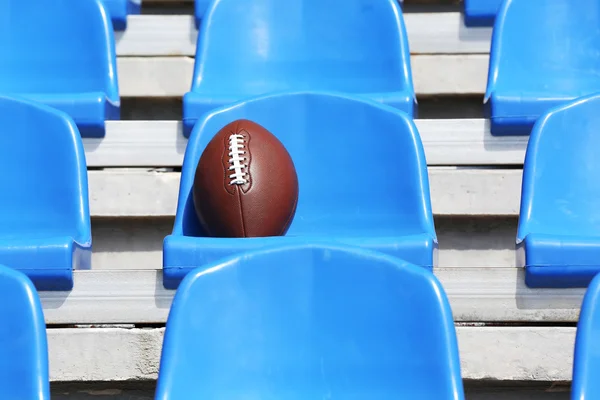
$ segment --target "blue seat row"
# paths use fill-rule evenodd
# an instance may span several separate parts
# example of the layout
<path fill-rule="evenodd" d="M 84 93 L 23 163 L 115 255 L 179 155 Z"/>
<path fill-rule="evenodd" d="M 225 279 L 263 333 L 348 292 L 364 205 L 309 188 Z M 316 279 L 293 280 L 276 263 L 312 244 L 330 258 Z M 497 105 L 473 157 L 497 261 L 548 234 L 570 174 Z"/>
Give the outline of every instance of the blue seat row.
<path fill-rule="evenodd" d="M 165 288 L 175 288 L 190 270 L 224 257 L 269 246 L 324 242 L 333 242 L 381 252 L 430 270 L 434 267 L 438 244 L 433 221 L 426 162 L 420 137 L 413 120 L 404 112 L 368 99 L 332 92 L 289 92 L 249 99 L 206 113 L 193 128 L 184 157 L 174 231 L 164 239 L 163 266 Z M 90 268 L 91 234 L 86 168 L 82 142 L 76 126 L 68 114 L 29 100 L 4 97 L 0 100 L 0 124 L 13 134 L 0 136 L 1 164 L 12 173 L 0 174 L 4 194 L 0 200 L 0 262 L 26 272 L 41 290 L 69 290 L 72 286 L 72 269 Z M 600 225 L 595 216 L 600 190 L 596 175 L 600 170 L 600 164 L 595 152 L 600 118 L 596 112 L 600 104 L 600 95 L 592 95 L 550 110 L 535 125 L 528 146 L 524 167 L 517 249 L 529 287 L 585 287 L 600 268 Z M 191 201 L 194 172 L 201 153 L 212 136 L 228 123 L 243 118 L 258 122 L 276 135 L 286 147 L 294 161 L 302 189 L 294 219 L 287 234 L 281 237 L 228 239 L 207 237 L 200 229 Z"/>
<path fill-rule="evenodd" d="M 426 165 L 418 132 L 407 115 L 391 107 L 343 95 L 308 93 L 288 93 L 245 100 L 205 114 L 197 123 L 189 140 L 183 166 L 176 221 L 172 235 L 165 239 L 163 264 L 166 287 L 174 287 L 184 274 L 194 267 L 243 248 L 247 250 L 270 244 L 323 237 L 382 251 L 427 268 L 432 268 L 437 242 L 431 214 Z M 600 220 L 595 218 L 597 204 L 600 200 L 600 184 L 596 178 L 600 171 L 600 163 L 595 151 L 600 144 L 596 131 L 600 128 L 600 96 L 595 94 L 549 110 L 538 121 L 531 135 L 525 158 L 519 227 L 517 237 L 517 254 L 520 265 L 526 268 L 526 284 L 531 287 L 585 287 L 600 268 Z M 229 122 L 241 118 L 257 121 L 279 136 L 294 160 L 303 189 L 297 210 L 299 221 L 292 224 L 287 237 L 230 242 L 212 238 L 202 238 L 190 199 L 196 164 L 206 144 L 218 130 Z M 331 199 L 318 177 L 320 171 L 331 171 L 339 179 L 350 179 L 343 187 L 354 187 L 351 197 L 333 190 Z M 343 146 L 338 157 L 332 152 L 340 138 L 335 134 L 336 126 L 344 126 Z M 345 216 L 360 208 L 366 219 L 349 223 Z M 387 180 L 391 168 L 405 173 L 402 182 Z M 394 166 L 381 162 L 381 157 L 393 160 Z M 339 207 L 339 197 L 345 198 L 345 206 Z M 189 251 L 196 245 L 203 251 Z"/>
<path fill-rule="evenodd" d="M 327 244 L 304 244 L 288 246 L 278 246 L 247 253 L 243 256 L 223 259 L 192 272 L 177 291 L 169 316 L 163 344 L 156 399 L 167 400 L 214 398 L 264 398 L 293 399 L 320 398 L 332 394 L 345 398 L 387 399 L 400 397 L 464 400 L 457 342 L 452 313 L 444 290 L 432 273 L 397 258 L 352 247 Z M 0 311 L 0 398 L 49 400 L 48 350 L 42 306 L 33 284 L 26 276 L 5 266 L 0 266 L 0 296 L 4 301 Z"/>
<path fill-rule="evenodd" d="M 192 271 L 177 290 L 169 315 L 163 342 L 156 395 L 156 400 L 179 400 L 193 398 L 273 398 L 295 400 L 331 396 L 374 399 L 405 398 L 463 400 L 464 394 L 456 333 L 451 309 L 443 287 L 432 273 L 395 257 L 344 245 L 306 244 L 270 247 L 219 260 Z M 42 306 L 34 286 L 25 275 L 11 268 L 0 266 L 0 295 L 4 300 L 0 312 L 0 398 L 49 400 L 48 348 Z M 574 355 L 572 399 L 595 398 L 600 395 L 600 384 L 597 378 L 600 362 L 597 337 L 600 333 L 600 278 L 599 274 L 591 283 L 584 298 L 578 325 Z"/>
<path fill-rule="evenodd" d="M 284 2 L 265 0 L 220 0 L 207 3 L 200 28 L 191 90 L 183 98 L 184 135 L 188 136 L 196 121 L 209 110 L 249 98 L 284 91 L 337 91 L 360 96 L 391 106 L 415 117 L 417 113 L 417 103 L 413 85 L 408 40 L 401 10 L 397 0 L 377 0 L 366 5 L 360 0 L 291 0 Z M 3 25 L 0 34 L 0 93 L 23 95 L 62 110 L 72 116 L 84 137 L 103 137 L 105 120 L 120 119 L 120 106 L 114 36 L 105 8 L 99 0 L 57 0 L 50 14 L 45 6 L 31 7 L 31 1 L 3 0 L 0 4 Z M 598 44 L 600 37 L 596 27 L 600 21 L 597 0 L 582 0 L 576 4 L 569 0 L 505 0 L 498 11 L 492 40 L 487 88 L 484 100 L 486 112 L 491 121 L 491 132 L 495 135 L 528 135 L 539 116 L 549 109 L 579 97 L 600 91 Z"/>
<path fill-rule="evenodd" d="M 409 46 L 401 12 L 396 0 L 373 1 L 366 9 L 361 1 L 341 1 L 297 0 L 281 3 L 263 0 L 249 2 L 238 0 L 212 1 L 206 6 L 199 33 L 194 74 L 191 90 L 184 97 L 183 118 L 186 137 L 197 119 L 210 109 L 250 97 L 286 90 L 330 90 L 358 94 L 402 110 L 415 118 L 417 109 L 411 73 Z M 596 28 L 600 22 L 599 3 L 595 0 L 583 0 L 576 2 L 569 0 L 465 0 L 465 14 L 471 25 L 485 24 L 484 20 L 494 20 L 487 85 L 484 101 L 484 112 L 491 121 L 491 132 L 495 135 L 529 135 L 536 120 L 549 109 L 580 97 L 600 91 L 600 34 Z M 260 21 L 260 31 L 254 28 Z"/>

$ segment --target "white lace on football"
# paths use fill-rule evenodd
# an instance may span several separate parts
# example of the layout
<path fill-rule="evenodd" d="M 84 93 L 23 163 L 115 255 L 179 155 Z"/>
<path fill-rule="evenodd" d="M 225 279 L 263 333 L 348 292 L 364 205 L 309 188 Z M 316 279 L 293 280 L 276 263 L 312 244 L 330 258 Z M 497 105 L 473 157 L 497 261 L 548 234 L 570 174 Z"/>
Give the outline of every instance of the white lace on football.
<path fill-rule="evenodd" d="M 244 147 L 244 136 L 237 134 L 232 134 L 229 138 L 229 161 L 230 165 L 229 170 L 234 172 L 228 176 L 231 180 L 229 185 L 242 185 L 247 183 L 247 165 L 245 164 L 246 158 L 242 156 L 245 154 Z"/>

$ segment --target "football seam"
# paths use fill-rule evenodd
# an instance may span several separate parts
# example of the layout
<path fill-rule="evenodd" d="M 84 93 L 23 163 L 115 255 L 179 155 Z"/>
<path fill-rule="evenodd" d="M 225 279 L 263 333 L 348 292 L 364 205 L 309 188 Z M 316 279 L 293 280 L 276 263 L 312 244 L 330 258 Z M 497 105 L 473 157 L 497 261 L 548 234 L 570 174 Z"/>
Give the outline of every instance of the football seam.
<path fill-rule="evenodd" d="M 243 208 L 242 197 L 242 196 L 241 192 L 238 187 L 237 194 L 240 214 L 240 218 L 242 233 L 242 237 L 247 237 L 246 233 Z"/>

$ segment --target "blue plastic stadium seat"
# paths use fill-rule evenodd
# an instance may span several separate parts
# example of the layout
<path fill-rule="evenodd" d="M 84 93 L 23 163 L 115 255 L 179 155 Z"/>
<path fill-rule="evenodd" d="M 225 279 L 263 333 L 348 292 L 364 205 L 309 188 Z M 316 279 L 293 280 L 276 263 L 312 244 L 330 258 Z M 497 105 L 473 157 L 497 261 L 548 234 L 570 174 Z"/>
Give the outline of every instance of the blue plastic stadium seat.
<path fill-rule="evenodd" d="M 105 134 L 105 120 L 119 119 L 120 100 L 118 91 L 114 35 L 110 20 L 100 0 L 53 0 L 51 7 L 46 0 L 2 0 L 0 4 L 0 94 L 14 96 L 24 96 L 64 111 L 74 119 L 82 136 L 101 137 Z"/>
<path fill-rule="evenodd" d="M 600 159 L 596 150 L 600 148 L 600 112 L 600 94 L 583 98 L 554 109 L 541 117 L 535 125 L 528 143 L 524 166 L 520 216 L 517 241 L 521 265 L 526 266 L 526 283 L 531 287 L 585 287 L 596 273 L 600 272 L 600 217 L 598 204 L 600 204 Z"/>
<path fill-rule="evenodd" d="M 267 399 L 296 400 L 333 398 L 382 400 L 395 399 L 429 399 L 444 400 L 464 398 L 456 336 L 451 309 L 443 288 L 431 272 L 396 258 L 362 249 L 325 244 L 307 244 L 263 249 L 208 264 L 191 272 L 179 287 L 170 310 L 163 344 L 156 399 L 165 400 L 200 399 Z"/>
<path fill-rule="evenodd" d="M 194 0 L 194 5 L 195 11 L 194 9 L 195 24 L 197 29 L 199 29 L 201 25 L 201 22 L 207 9 L 210 2 L 210 0 Z"/>
<path fill-rule="evenodd" d="M 527 135 L 538 117 L 551 108 L 580 97 L 600 91 L 600 3 L 596 0 L 580 0 L 575 2 L 571 0 L 506 0 L 501 6 L 496 21 L 492 40 L 487 91 L 485 98 L 487 113 L 491 120 L 491 129 L 493 135 Z"/>
<path fill-rule="evenodd" d="M 592 399 L 596 399 L 600 398 L 600 381 L 597 376 L 600 372 L 600 342 L 598 339 L 600 336 L 600 276 L 596 275 L 589 285 L 583 300 L 577 328 L 574 356 L 573 369 L 573 375 L 571 391 L 571 399 L 575 400 Z"/>
<path fill-rule="evenodd" d="M 217 0 L 210 3 L 204 15 L 198 38 L 192 89 L 183 99 L 183 120 L 187 135 L 197 119 L 209 110 L 247 98 L 279 91 L 310 90 L 330 90 L 362 95 L 405 111 L 412 116 L 416 107 L 410 64 L 410 53 L 401 10 L 397 0 L 364 1 L 360 0 Z"/>
<path fill-rule="evenodd" d="M 471 27 L 486 27 L 493 26 L 496 15 L 500 6 L 501 6 L 502 0 L 464 0 L 464 17 L 465 25 Z"/>
<path fill-rule="evenodd" d="M 432 268 L 434 253 L 437 243 L 432 214 L 426 161 L 418 132 L 411 118 L 401 111 L 367 99 L 332 93 L 288 93 L 255 98 L 213 111 L 202 118 L 194 129 L 188 143 L 183 164 L 176 220 L 172 234 L 165 239 L 163 257 L 165 285 L 173 288 L 191 269 L 230 254 L 272 244 L 313 241 L 319 238 L 357 245 L 386 252 L 423 267 Z M 242 118 L 252 120 L 264 126 L 280 139 L 293 159 L 298 175 L 300 191 L 296 215 L 286 236 L 262 238 L 206 238 L 199 225 L 193 206 L 191 191 L 197 163 L 206 145 L 219 130 L 230 122 Z"/>
<path fill-rule="evenodd" d="M 0 265 L 0 294 L 2 305 L 0 309 L 0 371 L 0 399 L 27 399 L 46 400 L 50 399 L 48 361 L 48 352 L 45 322 L 41 303 L 35 288 L 31 281 L 23 274 L 10 268 Z"/>
<path fill-rule="evenodd" d="M 127 25 L 127 16 L 131 14 L 140 14 L 141 6 L 141 0 L 103 0 L 104 3 L 111 17 L 112 23 L 115 30 L 121 31 L 126 29 Z"/>
<path fill-rule="evenodd" d="M 66 114 L 41 104 L 23 100 L 0 97 L 0 159 L 0 187 L 2 191 L 0 198 L 0 263 L 19 270 L 29 276 L 40 290 L 70 290 L 73 285 L 73 268 L 89 268 L 91 256 L 91 230 L 88 200 L 87 172 L 83 145 L 76 126 Z"/>

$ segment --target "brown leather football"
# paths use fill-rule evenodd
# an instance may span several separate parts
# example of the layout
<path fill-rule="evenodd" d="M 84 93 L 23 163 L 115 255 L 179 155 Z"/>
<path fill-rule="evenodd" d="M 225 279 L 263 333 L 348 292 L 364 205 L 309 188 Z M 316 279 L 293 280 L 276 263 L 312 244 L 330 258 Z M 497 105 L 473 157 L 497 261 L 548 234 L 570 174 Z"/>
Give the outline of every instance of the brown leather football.
<path fill-rule="evenodd" d="M 196 171 L 193 190 L 193 200 L 196 214 L 203 229 L 207 235 L 217 237 L 260 237 L 285 235 L 294 216 L 298 199 L 298 179 L 292 159 L 282 143 L 271 133 L 260 125 L 248 120 L 237 120 L 227 125 L 218 132 L 208 144 L 201 156 Z"/>

